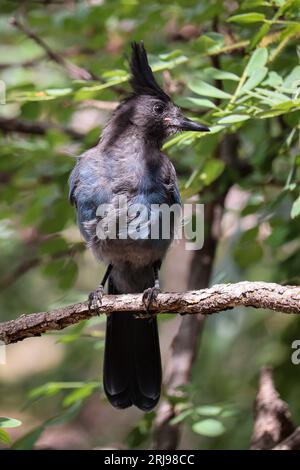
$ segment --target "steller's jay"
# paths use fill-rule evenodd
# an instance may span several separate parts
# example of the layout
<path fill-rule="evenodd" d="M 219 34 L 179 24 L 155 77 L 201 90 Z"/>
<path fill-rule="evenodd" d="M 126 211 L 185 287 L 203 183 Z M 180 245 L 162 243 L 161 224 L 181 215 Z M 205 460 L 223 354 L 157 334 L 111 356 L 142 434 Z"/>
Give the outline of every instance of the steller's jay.
<path fill-rule="evenodd" d="M 126 196 L 128 205 L 141 204 L 151 211 L 151 204 L 180 204 L 180 197 L 174 167 L 170 161 L 161 151 L 163 141 L 169 136 L 182 130 L 199 131 L 208 131 L 208 128 L 183 116 L 181 111 L 161 88 L 156 81 L 149 65 L 143 43 L 133 43 L 130 63 L 132 94 L 122 101 L 104 129 L 99 144 L 79 157 L 70 177 L 70 201 L 76 206 L 78 223 L 82 234 L 97 259 L 103 261 L 107 266 L 106 273 L 100 285 L 89 297 L 89 306 L 95 309 L 100 308 L 104 285 L 108 279 L 108 294 L 119 294 L 144 292 L 143 300 L 148 312 L 159 291 L 158 272 L 163 258 L 171 242 L 172 232 L 169 239 L 145 237 L 137 238 L 123 238 L 119 236 L 112 238 L 99 238 L 97 234 L 97 225 L 101 219 L 96 209 L 104 204 L 110 204 L 117 212 L 118 196 Z M 151 410 L 159 401 L 161 386 L 161 361 L 156 317 L 148 318 L 138 318 L 132 313 L 113 312 L 107 319 L 104 361 L 104 389 L 110 403 L 117 408 L 124 408 L 134 405 L 145 411 Z"/>

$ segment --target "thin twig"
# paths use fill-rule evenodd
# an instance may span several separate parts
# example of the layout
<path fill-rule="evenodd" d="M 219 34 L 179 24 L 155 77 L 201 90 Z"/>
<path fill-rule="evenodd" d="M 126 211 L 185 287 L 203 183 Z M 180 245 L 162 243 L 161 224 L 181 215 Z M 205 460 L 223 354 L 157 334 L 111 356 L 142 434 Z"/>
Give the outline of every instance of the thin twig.
<path fill-rule="evenodd" d="M 95 100 L 91 99 L 89 100 L 85 100 L 81 102 L 80 107 L 83 108 L 89 107 L 98 109 L 103 110 L 113 111 L 118 107 L 120 103 L 117 101 L 107 101 Z"/>
<path fill-rule="evenodd" d="M 12 118 L 6 118 L 0 117 L 0 131 L 7 133 L 18 132 L 16 133 L 39 135 L 44 135 L 50 130 L 57 130 L 69 135 L 71 137 L 79 140 L 83 138 L 83 134 L 71 128 L 65 126 L 61 126 L 53 123 L 40 121 L 41 122 L 36 122 L 28 121 L 20 119 Z"/>
<path fill-rule="evenodd" d="M 55 253 L 49 256 L 34 256 L 28 259 L 23 261 L 14 269 L 1 278 L 0 279 L 0 292 L 10 287 L 13 283 L 17 281 L 30 270 L 37 267 L 47 260 L 55 260 L 73 256 L 84 248 L 84 243 L 79 242 L 74 244 L 69 248 Z"/>
<path fill-rule="evenodd" d="M 43 39 L 39 37 L 36 33 L 31 30 L 23 23 L 14 16 L 11 21 L 11 24 L 24 33 L 28 37 L 30 38 L 44 50 L 50 60 L 51 60 L 63 67 L 67 72 L 72 79 L 83 80 L 98 80 L 99 82 L 99 77 L 84 68 L 78 66 L 65 59 L 62 55 L 54 51 L 47 45 Z"/>
<path fill-rule="evenodd" d="M 1 70 L 18 67 L 23 68 L 31 67 L 36 65 L 42 61 L 45 57 L 45 55 L 42 55 L 42 56 L 32 59 L 27 60 L 23 62 L 15 63 L 17 62 L 5 63 L 0 63 L 0 70 Z"/>
<path fill-rule="evenodd" d="M 0 279 L 0 291 L 2 291 L 6 289 L 10 286 L 17 280 L 24 275 L 29 271 L 39 265 L 41 261 L 41 258 L 37 257 L 33 257 L 33 258 L 24 261 L 15 269 Z"/>

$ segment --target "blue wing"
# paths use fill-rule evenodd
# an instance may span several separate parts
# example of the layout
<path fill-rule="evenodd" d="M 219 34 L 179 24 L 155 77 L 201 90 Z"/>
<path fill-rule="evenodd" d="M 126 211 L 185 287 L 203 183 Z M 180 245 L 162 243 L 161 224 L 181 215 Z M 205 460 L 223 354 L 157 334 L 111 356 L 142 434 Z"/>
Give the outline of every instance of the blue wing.
<path fill-rule="evenodd" d="M 95 162 L 84 155 L 79 157 L 75 166 L 69 178 L 69 199 L 71 204 L 75 205 L 77 213 L 77 219 L 80 230 L 85 239 L 89 241 L 91 235 L 90 234 L 87 228 L 88 224 L 96 220 L 96 213 L 99 205 L 109 202 L 110 196 L 109 192 L 105 189 L 105 185 L 102 181 L 99 171 L 95 171 Z"/>

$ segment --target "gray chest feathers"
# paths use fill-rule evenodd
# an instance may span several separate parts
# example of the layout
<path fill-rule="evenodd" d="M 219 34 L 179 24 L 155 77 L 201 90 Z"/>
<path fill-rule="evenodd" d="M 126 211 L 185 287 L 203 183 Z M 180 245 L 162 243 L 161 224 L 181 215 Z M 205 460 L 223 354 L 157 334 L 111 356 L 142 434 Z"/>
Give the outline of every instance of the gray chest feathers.
<path fill-rule="evenodd" d="M 119 177 L 111 178 L 116 172 L 115 164 L 110 170 L 110 177 L 107 183 L 111 193 L 107 203 L 100 205 L 97 210 L 95 219 L 85 224 L 85 229 L 88 233 L 88 244 L 97 258 L 107 263 L 118 265 L 132 264 L 137 267 L 147 266 L 158 260 L 162 260 L 173 238 L 175 217 L 173 212 L 169 213 L 168 208 L 175 203 L 174 190 L 168 178 L 164 173 L 163 168 L 139 165 L 127 160 L 125 169 L 119 160 Z"/>

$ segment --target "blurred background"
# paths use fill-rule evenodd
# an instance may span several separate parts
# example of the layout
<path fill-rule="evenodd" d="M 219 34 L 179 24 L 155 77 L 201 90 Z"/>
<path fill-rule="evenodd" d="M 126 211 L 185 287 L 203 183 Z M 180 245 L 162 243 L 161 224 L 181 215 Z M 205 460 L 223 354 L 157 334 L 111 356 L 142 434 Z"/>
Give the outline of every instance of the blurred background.
<path fill-rule="evenodd" d="M 153 69 L 164 88 L 189 115 L 212 127 L 210 135 L 184 133 L 172 138 L 164 147 L 176 167 L 183 200 L 205 203 L 205 244 L 201 251 L 186 251 L 184 242 L 174 243 L 163 266 L 162 285 L 164 290 L 173 291 L 201 288 L 218 283 L 257 280 L 299 285 L 300 247 L 299 144 L 300 68 L 299 64 L 300 0 L 226 0 L 179 1 L 117 0 L 15 1 L 2 0 L 0 23 L 0 251 L 0 321 L 11 320 L 22 314 L 48 310 L 84 300 L 99 282 L 103 271 L 84 246 L 76 226 L 74 210 L 69 204 L 67 180 L 77 155 L 96 144 L 106 120 L 128 91 L 128 58 L 131 40 L 144 40 Z M 94 318 L 54 334 L 48 334 L 8 346 L 6 364 L 0 366 L 0 415 L 20 420 L 10 422 L 10 428 L 0 428 L 0 446 L 18 448 L 82 449 L 101 448 L 138 448 L 241 449 L 249 448 L 253 422 L 252 412 L 260 367 L 266 364 L 273 365 L 276 386 L 289 405 L 296 423 L 300 421 L 300 367 L 291 363 L 291 343 L 300 337 L 300 324 L 296 316 L 246 308 L 222 313 L 206 319 L 166 316 L 160 319 L 160 334 L 166 382 L 161 406 L 147 415 L 134 409 L 118 411 L 107 405 L 101 386 L 105 317 Z M 168 443 L 164 443 L 162 420 L 166 426 Z"/>

